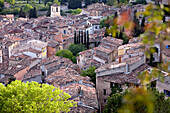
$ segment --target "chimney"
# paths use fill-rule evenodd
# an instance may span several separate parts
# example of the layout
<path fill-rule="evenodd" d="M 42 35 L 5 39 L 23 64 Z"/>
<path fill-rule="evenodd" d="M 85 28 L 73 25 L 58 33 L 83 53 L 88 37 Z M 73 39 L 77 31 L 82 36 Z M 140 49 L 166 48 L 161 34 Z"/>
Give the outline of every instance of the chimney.
<path fill-rule="evenodd" d="M 121 57 L 119 57 L 119 63 L 121 63 Z"/>

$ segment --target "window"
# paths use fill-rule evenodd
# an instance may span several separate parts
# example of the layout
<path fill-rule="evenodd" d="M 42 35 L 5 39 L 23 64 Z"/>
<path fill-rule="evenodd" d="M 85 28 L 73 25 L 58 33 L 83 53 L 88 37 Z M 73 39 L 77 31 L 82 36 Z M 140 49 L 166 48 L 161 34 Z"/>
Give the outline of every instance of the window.
<path fill-rule="evenodd" d="M 97 29 L 97 26 L 94 28 Z"/>
<path fill-rule="evenodd" d="M 164 90 L 164 93 L 165 95 L 170 97 L 170 91 L 166 90 Z"/>
<path fill-rule="evenodd" d="M 112 88 L 116 85 L 115 84 L 111 82 L 110 84 L 110 88 Z"/>
<path fill-rule="evenodd" d="M 166 49 L 170 49 L 170 45 L 166 45 Z"/>
<path fill-rule="evenodd" d="M 45 74 L 43 71 L 42 73 L 43 77 Z"/>
<path fill-rule="evenodd" d="M 65 34 L 68 32 L 65 30 L 62 32 Z"/>
<path fill-rule="evenodd" d="M 56 8 L 56 12 L 58 12 L 58 8 Z"/>
<path fill-rule="evenodd" d="M 104 104 L 106 101 L 106 99 L 104 99 Z"/>
<path fill-rule="evenodd" d="M 106 95 L 106 89 L 103 89 L 103 95 Z"/>

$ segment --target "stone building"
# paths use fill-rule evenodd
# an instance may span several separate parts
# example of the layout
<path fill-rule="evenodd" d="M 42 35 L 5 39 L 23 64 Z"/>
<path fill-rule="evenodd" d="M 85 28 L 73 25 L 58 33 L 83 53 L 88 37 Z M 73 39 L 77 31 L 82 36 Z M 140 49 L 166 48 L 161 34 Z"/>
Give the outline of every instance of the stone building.
<path fill-rule="evenodd" d="M 137 55 L 139 56 L 132 57 L 127 59 L 122 62 L 118 61 L 107 64 L 104 65 L 97 69 L 96 70 L 96 88 L 98 95 L 100 108 L 103 110 L 105 105 L 106 105 L 108 96 L 109 96 L 112 91 L 112 88 L 115 87 L 115 86 L 124 91 L 127 88 L 133 86 L 137 86 L 140 84 L 140 80 L 138 78 L 139 72 L 141 72 L 149 68 L 150 67 L 146 64 L 145 63 L 145 56 L 143 55 Z"/>
<path fill-rule="evenodd" d="M 156 89 L 159 91 L 164 93 L 166 97 L 170 97 L 170 76 L 167 76 L 165 77 L 163 82 L 159 80 L 156 81 Z"/>
<path fill-rule="evenodd" d="M 60 16 L 60 5 L 56 4 L 52 4 L 54 5 L 51 5 L 51 17 L 55 17 Z"/>

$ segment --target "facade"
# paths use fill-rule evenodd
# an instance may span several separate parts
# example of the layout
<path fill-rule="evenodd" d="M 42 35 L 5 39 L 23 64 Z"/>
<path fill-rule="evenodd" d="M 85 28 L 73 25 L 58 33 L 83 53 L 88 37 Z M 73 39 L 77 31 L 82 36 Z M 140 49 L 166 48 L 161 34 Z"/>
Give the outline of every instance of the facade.
<path fill-rule="evenodd" d="M 156 83 L 156 89 L 160 92 L 164 93 L 166 97 L 170 97 L 170 76 L 166 76 L 164 79 L 164 81 L 157 80 Z"/>
<path fill-rule="evenodd" d="M 60 5 L 54 4 L 52 5 L 51 6 L 51 17 L 55 17 L 60 16 Z"/>
<path fill-rule="evenodd" d="M 170 41 L 166 40 L 162 42 L 161 45 L 161 51 L 162 49 L 161 54 L 161 62 L 163 62 L 163 63 L 165 67 L 164 67 L 166 71 L 167 69 L 170 73 Z"/>
<path fill-rule="evenodd" d="M 133 86 L 138 86 L 140 83 L 140 81 L 137 76 L 140 74 L 137 72 L 141 72 L 149 68 L 149 66 L 145 64 L 145 56 L 143 55 L 141 56 L 137 56 L 130 58 L 127 59 L 122 62 L 118 62 L 118 61 L 107 64 L 104 65 L 95 70 L 96 74 L 96 89 L 99 97 L 99 103 L 102 110 L 104 109 L 104 105 L 105 106 L 107 101 L 106 101 L 108 97 L 112 91 L 112 87 L 113 89 L 115 86 L 124 91 L 124 90 L 132 85 Z M 128 83 L 128 87 L 127 85 Z"/>
<path fill-rule="evenodd" d="M 2 63 L 2 49 L 0 47 L 0 63 Z"/>

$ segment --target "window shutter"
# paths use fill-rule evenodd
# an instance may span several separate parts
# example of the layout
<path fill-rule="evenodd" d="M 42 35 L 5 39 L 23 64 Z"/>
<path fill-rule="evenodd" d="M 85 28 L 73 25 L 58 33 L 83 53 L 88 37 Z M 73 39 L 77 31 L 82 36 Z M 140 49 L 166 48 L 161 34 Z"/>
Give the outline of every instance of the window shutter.
<path fill-rule="evenodd" d="M 168 45 L 166 45 L 166 49 L 168 49 Z"/>

